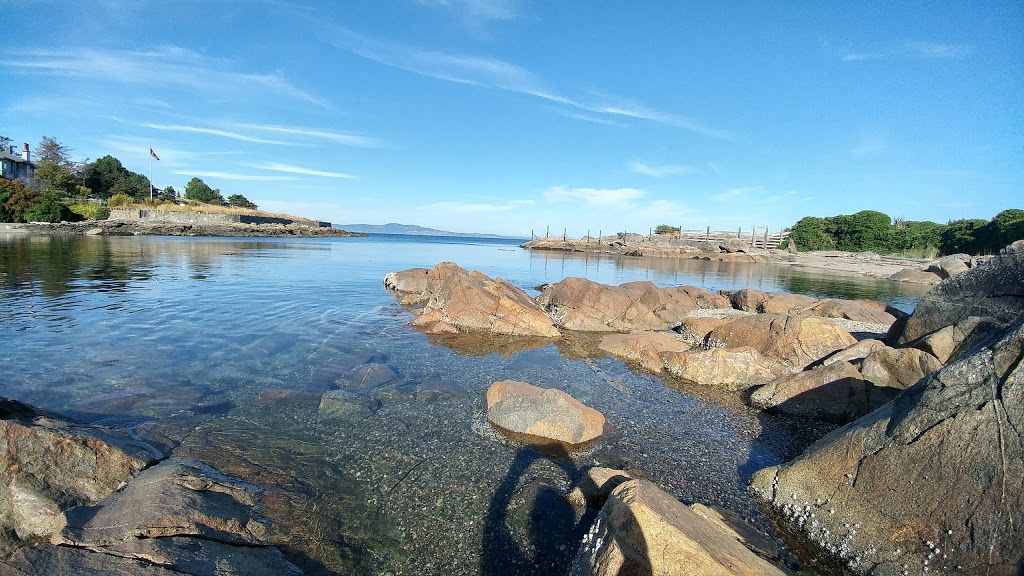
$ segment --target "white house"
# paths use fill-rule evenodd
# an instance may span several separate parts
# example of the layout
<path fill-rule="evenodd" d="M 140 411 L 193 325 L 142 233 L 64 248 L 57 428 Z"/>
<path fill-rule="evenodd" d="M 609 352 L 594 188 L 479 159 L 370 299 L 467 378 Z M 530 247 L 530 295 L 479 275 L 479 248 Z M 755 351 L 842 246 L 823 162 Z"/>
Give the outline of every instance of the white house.
<path fill-rule="evenodd" d="M 31 162 L 29 145 L 26 142 L 20 155 L 16 155 L 14 145 L 7 149 L 0 149 L 0 176 L 7 179 L 19 179 L 28 180 L 34 177 L 35 164 Z"/>

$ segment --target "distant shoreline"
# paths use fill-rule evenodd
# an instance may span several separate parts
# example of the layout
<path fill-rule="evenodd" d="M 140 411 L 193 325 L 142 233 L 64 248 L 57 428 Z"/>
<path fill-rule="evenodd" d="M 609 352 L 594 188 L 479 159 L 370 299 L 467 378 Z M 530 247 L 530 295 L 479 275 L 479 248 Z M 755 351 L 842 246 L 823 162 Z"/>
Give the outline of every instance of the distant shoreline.
<path fill-rule="evenodd" d="M 225 237 L 366 237 L 364 233 L 350 232 L 340 228 L 310 226 L 291 224 L 246 224 L 224 223 L 195 223 L 187 224 L 114 220 L 50 223 L 0 224 L 0 233 L 81 236 L 173 236 L 199 237 L 204 236 Z"/>

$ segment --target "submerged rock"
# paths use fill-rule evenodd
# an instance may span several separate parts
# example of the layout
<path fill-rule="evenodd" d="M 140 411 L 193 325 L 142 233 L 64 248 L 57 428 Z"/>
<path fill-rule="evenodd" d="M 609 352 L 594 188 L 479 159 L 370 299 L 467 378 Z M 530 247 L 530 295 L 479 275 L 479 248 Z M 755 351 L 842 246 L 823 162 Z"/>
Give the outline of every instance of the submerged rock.
<path fill-rule="evenodd" d="M 585 536 L 570 573 L 575 576 L 613 576 L 633 574 L 733 576 L 737 575 L 782 576 L 783 572 L 745 547 L 740 541 L 740 537 L 721 522 L 711 521 L 680 502 L 647 480 L 631 480 L 617 487 L 612 492 L 589 533 Z"/>
<path fill-rule="evenodd" d="M 604 432 L 605 418 L 601 413 L 584 405 L 561 390 L 540 388 L 523 382 L 508 380 L 493 383 L 486 392 L 487 420 L 504 430 L 549 442 L 554 442 L 572 446 L 587 443 L 600 437 Z"/>
<path fill-rule="evenodd" d="M 826 436 L 793 461 L 755 473 L 751 490 L 781 514 L 788 526 L 844 560 L 857 573 L 897 574 L 909 568 L 916 574 L 927 568 L 970 574 L 1017 575 L 1024 566 L 1024 524 L 1020 520 L 1020 510 L 1024 509 L 1024 363 L 1024 324 L 1018 323 L 1012 330 L 915 384 L 879 409 Z M 973 275 L 983 267 L 955 277 L 951 282 Z"/>

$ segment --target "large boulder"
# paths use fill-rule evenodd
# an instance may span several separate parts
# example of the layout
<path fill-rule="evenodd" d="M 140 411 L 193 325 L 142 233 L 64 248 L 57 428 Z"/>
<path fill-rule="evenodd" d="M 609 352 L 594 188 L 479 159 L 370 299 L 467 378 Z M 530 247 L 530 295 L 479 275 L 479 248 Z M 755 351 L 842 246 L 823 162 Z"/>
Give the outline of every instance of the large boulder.
<path fill-rule="evenodd" d="M 828 355 L 854 344 L 857 340 L 846 331 L 829 321 L 817 318 L 779 314 L 758 314 L 740 317 L 714 329 L 708 334 L 708 345 L 723 346 L 728 348 L 749 346 L 766 356 L 773 358 L 799 369 Z"/>
<path fill-rule="evenodd" d="M 423 268 L 414 268 L 401 271 L 391 272 L 385 275 L 384 286 L 396 294 L 402 304 L 407 306 L 424 304 L 428 302 L 431 296 L 449 276 L 456 274 L 465 274 L 466 271 L 453 262 L 442 262 L 429 269 Z"/>
<path fill-rule="evenodd" d="M 53 414 L 43 413 L 17 401 L 0 398 L 0 525 L 0 534 L 10 531 L 22 540 L 49 535 L 63 528 L 66 522 L 64 512 L 71 507 L 94 504 L 125 485 L 137 474 L 163 456 L 156 448 L 111 429 L 79 425 Z M 0 549 L 13 544 L 0 542 Z"/>
<path fill-rule="evenodd" d="M 692 316 L 683 319 L 676 330 L 686 342 L 695 345 L 704 345 L 707 335 L 715 328 L 729 321 L 725 318 Z"/>
<path fill-rule="evenodd" d="M 691 310 L 728 306 L 724 299 L 702 289 L 687 286 L 676 288 L 660 288 L 650 282 L 634 282 L 616 286 L 605 285 L 581 278 L 567 278 L 555 284 L 547 286 L 537 300 L 556 325 L 570 330 L 598 332 L 643 330 L 662 331 L 677 326 Z"/>
<path fill-rule="evenodd" d="M 420 269 L 388 274 L 385 285 L 401 294 L 403 303 L 427 301 L 412 324 L 428 333 L 438 334 L 467 332 L 477 332 L 516 336 L 530 336 L 554 338 L 561 335 L 534 300 L 520 289 L 499 278 L 492 279 L 479 272 L 468 272 L 452 263 L 441 263 L 425 273 Z"/>
<path fill-rule="evenodd" d="M 938 284 L 943 278 L 936 273 L 912 268 L 907 268 L 891 275 L 888 279 L 891 281 L 918 284 Z"/>
<path fill-rule="evenodd" d="M 968 271 L 950 278 L 934 288 L 925 296 L 905 323 L 896 323 L 886 339 L 896 345 L 912 344 L 919 339 L 945 327 L 963 322 L 972 316 L 987 318 L 998 323 L 1014 323 L 1024 318 L 1024 255 L 997 255 L 984 265 L 972 268 Z"/>
<path fill-rule="evenodd" d="M 598 439 L 604 432 L 605 418 L 600 412 L 584 405 L 563 391 L 555 389 L 545 389 L 522 382 L 508 380 L 493 383 L 486 392 L 487 420 L 502 430 L 525 436 L 526 440 L 572 446 L 583 444 Z"/>
<path fill-rule="evenodd" d="M 690 350 L 691 346 L 676 334 L 665 332 L 635 332 L 627 334 L 611 334 L 603 337 L 599 345 L 601 350 L 623 360 L 637 365 L 646 370 L 656 374 L 662 373 L 664 369 L 664 363 L 661 357 L 667 352 L 684 352 Z"/>
<path fill-rule="evenodd" d="M 900 391 L 895 388 L 877 388 L 865 380 L 861 373 L 849 362 L 839 361 L 776 379 L 758 388 L 751 395 L 749 401 L 752 407 L 836 423 L 845 423 L 860 417 L 890 400 Z"/>
<path fill-rule="evenodd" d="M 921 350 L 913 348 L 905 348 L 897 349 L 885 347 L 872 352 L 863 359 L 860 366 L 860 371 L 864 378 L 876 385 L 901 389 L 905 389 L 916 383 L 925 376 L 942 368 L 942 363 L 934 356 Z"/>
<path fill-rule="evenodd" d="M 711 521 L 646 480 L 631 480 L 620 485 L 612 491 L 589 533 L 585 536 L 570 572 L 573 576 L 609 576 L 651 574 L 667 576 L 782 576 L 783 572 L 752 552 L 740 542 L 740 537 L 720 522 Z"/>
<path fill-rule="evenodd" d="M 762 384 L 782 375 L 790 373 L 792 369 L 778 360 L 766 357 L 752 347 L 697 349 L 684 352 L 662 354 L 665 369 L 684 384 L 735 391 Z"/>
<path fill-rule="evenodd" d="M 926 569 L 961 573 L 1016 576 L 1024 569 L 1024 526 L 1019 517 L 1024 505 L 1024 362 L 1024 323 L 1017 323 L 1014 328 L 912 386 L 884 406 L 824 437 L 795 460 L 756 472 L 751 489 L 781 514 L 789 528 L 844 559 L 855 573 L 878 574 L 922 573 Z M 950 283 L 972 275 L 983 267 L 955 277 Z"/>
<path fill-rule="evenodd" d="M 957 359 L 964 353 L 972 349 L 989 335 L 1005 330 L 1007 326 L 996 322 L 989 318 L 970 316 L 965 319 L 937 330 L 917 340 L 913 346 L 934 356 L 942 363 L 946 364 Z"/>
<path fill-rule="evenodd" d="M 972 267 L 974 263 L 973 259 L 970 255 L 961 253 L 946 256 L 929 262 L 924 271 L 935 273 L 943 279 L 946 279 L 967 271 Z"/>
<path fill-rule="evenodd" d="M 874 351 L 886 348 L 885 344 L 882 340 L 868 338 L 857 342 L 822 359 L 820 363 L 826 365 L 838 362 L 849 362 L 861 360 L 869 355 Z"/>

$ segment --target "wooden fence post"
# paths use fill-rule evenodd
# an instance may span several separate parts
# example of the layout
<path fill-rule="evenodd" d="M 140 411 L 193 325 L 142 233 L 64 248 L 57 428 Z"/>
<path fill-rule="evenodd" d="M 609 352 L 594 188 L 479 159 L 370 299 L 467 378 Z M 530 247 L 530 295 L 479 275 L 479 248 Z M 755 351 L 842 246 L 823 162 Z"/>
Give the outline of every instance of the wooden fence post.
<path fill-rule="evenodd" d="M 766 249 L 768 248 L 768 245 L 769 229 L 767 225 L 765 227 L 763 248 Z"/>
<path fill-rule="evenodd" d="M 709 241 L 710 239 L 710 227 L 709 225 L 706 229 L 706 241 Z"/>

